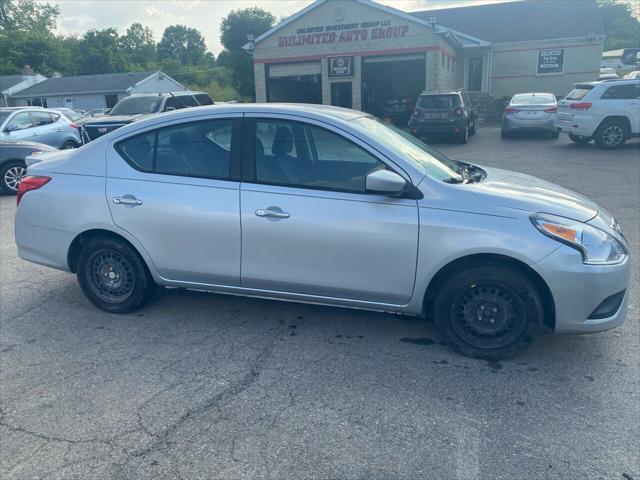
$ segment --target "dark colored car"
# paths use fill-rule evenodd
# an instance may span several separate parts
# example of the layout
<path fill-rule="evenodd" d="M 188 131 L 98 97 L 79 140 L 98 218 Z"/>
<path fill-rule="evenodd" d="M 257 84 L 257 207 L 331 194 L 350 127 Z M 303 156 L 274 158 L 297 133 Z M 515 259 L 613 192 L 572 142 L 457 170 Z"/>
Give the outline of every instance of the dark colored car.
<path fill-rule="evenodd" d="M 26 174 L 26 169 L 25 158 L 37 152 L 43 152 L 56 151 L 57 149 L 48 145 L 26 141 L 0 141 L 0 192 L 8 194 L 16 194 L 21 180 Z"/>
<path fill-rule="evenodd" d="M 82 138 L 85 144 L 124 125 L 132 123 L 153 114 L 185 108 L 207 105 L 212 105 L 213 101 L 209 95 L 202 92 L 183 91 L 170 93 L 135 94 L 121 100 L 106 114 L 86 121 L 82 125 Z"/>
<path fill-rule="evenodd" d="M 390 121 L 394 124 L 400 126 L 406 126 L 411 114 L 413 108 L 415 104 L 415 99 L 411 97 L 397 97 L 393 98 L 385 99 L 383 106 L 383 117 L 386 121 Z"/>
<path fill-rule="evenodd" d="M 419 96 L 414 110 L 408 125 L 412 134 L 418 138 L 444 135 L 453 137 L 460 143 L 467 143 L 468 136 L 476 134 L 477 120 L 477 111 L 467 92 L 463 91 L 441 92 L 424 92 Z"/>

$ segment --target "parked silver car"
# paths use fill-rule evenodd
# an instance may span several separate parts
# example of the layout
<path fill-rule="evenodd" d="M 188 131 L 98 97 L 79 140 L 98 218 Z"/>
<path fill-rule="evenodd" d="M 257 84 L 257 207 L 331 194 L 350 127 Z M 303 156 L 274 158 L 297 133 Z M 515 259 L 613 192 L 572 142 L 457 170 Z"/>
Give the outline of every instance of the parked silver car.
<path fill-rule="evenodd" d="M 501 134 L 503 138 L 508 138 L 512 134 L 518 132 L 546 132 L 554 138 L 559 138 L 559 132 L 554 124 L 555 118 L 557 111 L 557 100 L 554 94 L 548 93 L 524 93 L 514 95 L 505 109 L 503 117 Z"/>
<path fill-rule="evenodd" d="M 71 120 L 61 113 L 56 111 L 37 107 L 26 107 L 22 108 L 0 108 L 0 141 L 32 141 L 64 149 L 76 148 L 81 145 L 80 135 L 78 130 Z"/>
<path fill-rule="evenodd" d="M 19 190 L 15 232 L 19 255 L 25 260 L 76 273 L 83 292 L 96 306 L 108 312 L 123 313 L 137 309 L 150 299 L 157 285 L 360 308 L 415 315 L 432 315 L 447 341 L 465 355 L 493 359 L 511 357 L 526 347 L 536 326 L 542 323 L 557 333 L 590 333 L 616 327 L 624 321 L 627 312 L 629 271 L 628 247 L 617 223 L 606 211 L 579 194 L 527 175 L 450 160 L 413 137 L 362 112 L 320 105 L 239 104 L 198 108 L 167 113 L 122 127 L 75 151 L 41 155 L 41 161 L 30 165 Z"/>

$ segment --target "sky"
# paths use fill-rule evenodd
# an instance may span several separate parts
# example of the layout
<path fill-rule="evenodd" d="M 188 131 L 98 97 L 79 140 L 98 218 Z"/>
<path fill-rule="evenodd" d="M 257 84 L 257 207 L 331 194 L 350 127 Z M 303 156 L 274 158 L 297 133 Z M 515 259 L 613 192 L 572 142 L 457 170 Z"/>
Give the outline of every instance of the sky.
<path fill-rule="evenodd" d="M 156 40 L 160 39 L 165 28 L 173 24 L 183 24 L 200 30 L 205 39 L 208 49 L 217 55 L 222 49 L 219 39 L 219 30 L 222 19 L 232 10 L 257 6 L 272 13 L 279 19 L 295 13 L 310 4 L 311 0 L 153 0 L 37 0 L 41 3 L 57 4 L 60 9 L 57 25 L 57 32 L 64 34 L 81 34 L 90 29 L 116 28 L 123 35 L 130 23 L 139 22 L 153 30 Z M 403 11 L 411 11 L 460 6 L 467 4 L 493 3 L 500 0 L 378 0 L 380 4 L 388 5 Z"/>

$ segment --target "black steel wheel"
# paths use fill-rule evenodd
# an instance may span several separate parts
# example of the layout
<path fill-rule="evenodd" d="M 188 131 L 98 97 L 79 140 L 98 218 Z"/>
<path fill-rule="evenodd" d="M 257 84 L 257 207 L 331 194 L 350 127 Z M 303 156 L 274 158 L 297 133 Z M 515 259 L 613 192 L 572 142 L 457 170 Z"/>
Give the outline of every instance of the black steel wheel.
<path fill-rule="evenodd" d="M 94 305 L 110 313 L 126 313 L 136 310 L 150 299 L 155 289 L 155 284 L 146 266 L 136 251 L 127 243 L 119 239 L 106 237 L 93 237 L 82 248 L 79 255 L 77 265 L 77 273 L 80 286 L 87 297 Z"/>
<path fill-rule="evenodd" d="M 454 349 L 467 356 L 492 360 L 512 358 L 526 348 L 532 340 L 533 332 L 542 321 L 543 315 L 542 301 L 536 287 L 527 276 L 514 267 L 490 263 L 485 263 L 458 270 L 448 276 L 444 281 L 435 299 L 434 306 L 435 321 L 448 342 Z"/>

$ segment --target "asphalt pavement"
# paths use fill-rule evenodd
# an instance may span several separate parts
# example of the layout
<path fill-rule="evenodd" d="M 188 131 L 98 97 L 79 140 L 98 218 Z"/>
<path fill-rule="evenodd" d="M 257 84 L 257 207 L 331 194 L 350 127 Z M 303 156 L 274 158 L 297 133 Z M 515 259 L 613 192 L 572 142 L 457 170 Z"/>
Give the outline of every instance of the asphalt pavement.
<path fill-rule="evenodd" d="M 99 311 L 84 298 L 73 275 L 26 263 L 17 257 L 13 236 L 14 197 L 0 197 L 0 479 L 15 479 L 505 479 L 623 479 L 623 473 L 640 480 L 640 347 L 639 334 L 640 146 L 637 140 L 618 151 L 604 152 L 591 145 L 574 145 L 566 137 L 501 140 L 498 127 L 483 127 L 465 146 L 439 142 L 435 146 L 455 158 L 532 174 L 586 194 L 617 217 L 632 246 L 633 265 L 628 322 L 616 330 L 593 335 L 562 337 L 540 332 L 530 349 L 513 361 L 489 362 L 463 358 L 441 344 L 434 326 L 420 319 L 360 311 L 177 290 L 161 290 L 142 311 L 117 317 Z"/>

